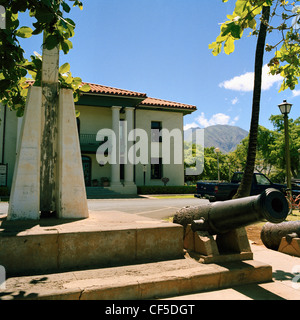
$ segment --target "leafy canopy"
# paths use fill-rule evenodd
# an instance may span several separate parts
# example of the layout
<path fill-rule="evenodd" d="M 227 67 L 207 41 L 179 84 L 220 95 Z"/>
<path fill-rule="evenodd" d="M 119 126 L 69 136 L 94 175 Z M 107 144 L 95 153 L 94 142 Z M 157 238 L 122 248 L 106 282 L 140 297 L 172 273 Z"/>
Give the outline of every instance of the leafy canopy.
<path fill-rule="evenodd" d="M 75 23 L 69 18 L 64 18 L 62 14 L 71 12 L 70 5 L 79 7 L 82 10 L 82 2 L 78 0 L 46 0 L 0 0 L 0 4 L 5 8 L 6 22 L 5 29 L 0 29 L 0 102 L 17 111 L 17 116 L 22 116 L 24 109 L 28 86 L 29 86 L 26 76 L 31 75 L 35 81 L 35 85 L 41 85 L 41 79 L 42 57 L 36 53 L 31 56 L 31 62 L 24 58 L 24 51 L 19 42 L 19 38 L 27 38 L 45 32 L 43 47 L 50 50 L 58 46 L 66 55 L 73 46 L 69 39 L 74 36 Z M 77 100 L 81 91 L 89 91 L 88 85 L 82 86 L 81 78 L 73 78 L 70 71 L 70 67 L 67 62 L 59 69 L 59 82 L 61 87 L 69 88 L 73 89 L 75 101 Z M 28 12 L 29 16 L 35 20 L 32 24 L 33 28 L 26 26 L 20 26 L 20 22 L 18 18 L 20 12 Z"/>
<path fill-rule="evenodd" d="M 215 42 L 211 43 L 209 46 L 215 56 L 221 53 L 223 48 L 225 53 L 229 55 L 235 50 L 235 41 L 241 39 L 246 29 L 250 29 L 250 35 L 257 35 L 260 30 L 257 30 L 258 20 L 267 25 L 267 29 L 269 33 L 277 31 L 276 39 L 279 40 L 272 44 L 267 44 L 265 48 L 266 52 L 274 52 L 274 55 L 268 64 L 272 75 L 280 75 L 284 78 L 279 92 L 288 88 L 294 90 L 300 76 L 300 37 L 299 33 L 300 27 L 300 5 L 296 5 L 300 0 L 293 1 L 277 0 L 237 0 L 234 11 L 231 15 L 227 15 L 228 20 L 223 23 L 220 28 L 220 33 Z M 263 6 L 271 6 L 271 19 L 268 24 L 261 15 Z M 228 2 L 228 0 L 221 0 L 224 2 Z"/>

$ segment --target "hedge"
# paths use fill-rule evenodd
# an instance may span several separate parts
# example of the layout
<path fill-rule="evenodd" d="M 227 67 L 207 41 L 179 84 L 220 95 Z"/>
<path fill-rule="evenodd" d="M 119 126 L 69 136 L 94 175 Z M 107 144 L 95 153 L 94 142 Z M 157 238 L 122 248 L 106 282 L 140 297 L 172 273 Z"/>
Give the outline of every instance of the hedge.
<path fill-rule="evenodd" d="M 138 194 L 192 194 L 196 193 L 196 187 L 194 186 L 138 186 L 137 189 Z"/>

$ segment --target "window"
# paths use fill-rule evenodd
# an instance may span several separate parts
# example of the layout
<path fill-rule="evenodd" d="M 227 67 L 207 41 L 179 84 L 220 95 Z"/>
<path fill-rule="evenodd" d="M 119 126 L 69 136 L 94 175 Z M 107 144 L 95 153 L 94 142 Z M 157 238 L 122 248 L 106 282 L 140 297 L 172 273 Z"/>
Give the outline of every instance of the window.
<path fill-rule="evenodd" d="M 158 121 L 152 121 L 151 124 L 151 141 L 154 142 L 162 142 L 162 138 L 160 134 L 162 127 L 162 123 Z"/>
<path fill-rule="evenodd" d="M 80 137 L 80 120 L 78 116 L 76 119 L 76 120 L 78 132 L 78 133 Z"/>
<path fill-rule="evenodd" d="M 272 184 L 270 182 L 265 176 L 261 175 L 256 175 L 256 180 L 258 185 L 268 185 Z"/>
<path fill-rule="evenodd" d="M 163 169 L 162 162 L 162 158 L 151 158 L 151 179 L 162 179 L 163 175 Z"/>

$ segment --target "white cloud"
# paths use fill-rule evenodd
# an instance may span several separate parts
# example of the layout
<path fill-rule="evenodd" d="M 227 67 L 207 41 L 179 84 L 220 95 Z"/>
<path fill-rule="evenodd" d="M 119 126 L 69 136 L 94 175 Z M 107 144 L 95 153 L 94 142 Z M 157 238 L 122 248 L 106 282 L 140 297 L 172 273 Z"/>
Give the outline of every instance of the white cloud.
<path fill-rule="evenodd" d="M 248 92 L 253 91 L 254 81 L 254 72 L 248 72 L 246 73 L 235 77 L 229 80 L 227 80 L 219 84 L 220 87 L 225 89 L 244 92 Z M 279 75 L 274 75 L 274 76 L 269 74 L 269 67 L 266 65 L 264 65 L 262 71 L 262 90 L 269 90 L 275 83 L 280 82 L 282 81 L 282 77 Z"/>
<path fill-rule="evenodd" d="M 205 117 L 204 113 L 202 112 L 200 116 L 196 118 L 196 120 L 202 127 L 206 127 L 210 125 L 209 122 Z"/>
<path fill-rule="evenodd" d="M 230 116 L 222 113 L 219 113 L 215 114 L 209 119 L 206 118 L 204 113 L 202 112 L 200 116 L 197 117 L 193 123 L 187 124 L 184 126 L 184 130 L 187 130 L 193 128 L 201 127 L 205 128 L 209 126 L 220 124 L 221 125 L 229 125 L 227 124 L 233 125 L 239 120 L 239 116 L 235 117 L 232 121 Z"/>
<path fill-rule="evenodd" d="M 233 119 L 234 120 L 230 122 L 230 125 L 234 125 L 239 119 L 239 116 L 237 116 Z"/>
<path fill-rule="evenodd" d="M 222 113 L 218 113 L 212 116 L 209 120 L 205 118 L 205 117 L 204 113 L 201 113 L 201 116 L 197 119 L 196 120 L 205 127 L 207 126 L 219 124 L 224 125 L 229 123 L 230 118 L 231 117 Z"/>
<path fill-rule="evenodd" d="M 300 96 L 300 90 L 294 90 L 292 91 L 293 97 L 295 97 Z"/>
<path fill-rule="evenodd" d="M 233 100 L 231 100 L 232 105 L 233 105 L 237 104 L 239 100 L 238 99 L 236 96 Z"/>
<path fill-rule="evenodd" d="M 187 124 L 184 126 L 184 131 L 188 130 L 192 128 L 198 128 L 199 126 L 200 125 L 194 122 L 193 123 Z"/>

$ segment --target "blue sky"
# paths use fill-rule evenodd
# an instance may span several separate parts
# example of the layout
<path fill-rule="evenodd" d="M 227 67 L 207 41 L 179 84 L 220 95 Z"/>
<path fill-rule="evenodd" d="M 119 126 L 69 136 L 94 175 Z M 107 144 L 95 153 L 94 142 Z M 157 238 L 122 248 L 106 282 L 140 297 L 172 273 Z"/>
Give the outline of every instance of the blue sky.
<path fill-rule="evenodd" d="M 220 0 L 201 1 L 193 0 L 83 0 L 84 7 L 82 11 L 73 7 L 70 17 L 76 22 L 75 36 L 71 39 L 74 47 L 66 56 L 61 52 L 61 63 L 70 62 L 73 76 L 80 76 L 84 81 L 146 93 L 148 96 L 197 106 L 198 110 L 184 119 L 185 127 L 198 126 L 202 128 L 214 124 L 228 124 L 238 126 L 248 131 L 250 126 L 252 102 L 252 87 L 256 38 L 246 36 L 237 42 L 235 52 L 229 56 L 223 53 L 215 58 L 207 46 L 214 41 L 219 33 L 220 23 L 226 21 L 226 15 L 233 13 L 235 0 L 224 3 Z M 279 114 L 278 104 L 287 99 L 293 106 L 290 116 L 295 119 L 300 113 L 300 92 L 287 90 L 279 94 L 280 79 L 268 76 L 265 67 L 261 105 L 260 124 L 273 130 L 269 118 L 271 114 Z M 35 51 L 41 53 L 41 36 L 35 36 L 21 41 L 28 57 Z M 23 15 L 20 24 L 30 26 L 30 19 Z M 265 63 L 269 61 L 266 54 Z"/>

